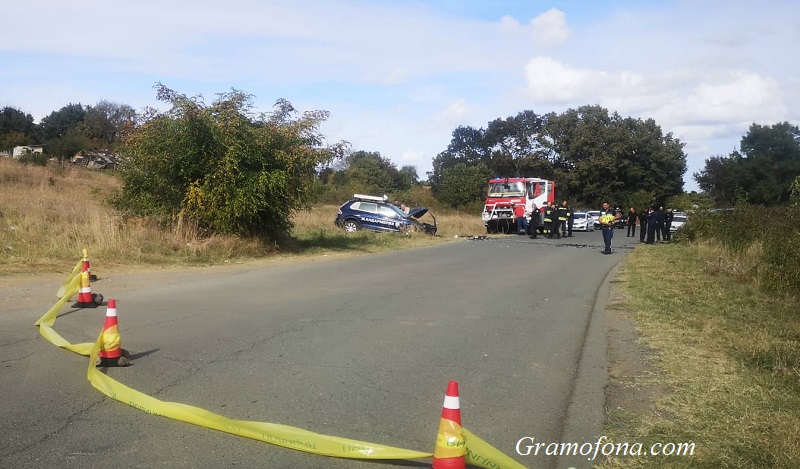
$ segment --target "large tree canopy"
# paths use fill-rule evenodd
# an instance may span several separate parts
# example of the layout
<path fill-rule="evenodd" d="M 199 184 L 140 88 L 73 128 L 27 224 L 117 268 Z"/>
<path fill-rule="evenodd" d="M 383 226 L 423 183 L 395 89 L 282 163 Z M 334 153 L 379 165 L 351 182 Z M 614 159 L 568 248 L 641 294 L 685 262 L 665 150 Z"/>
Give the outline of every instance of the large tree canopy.
<path fill-rule="evenodd" d="M 444 182 L 448 172 L 460 164 L 468 165 L 483 164 L 492 176 L 514 176 L 547 178 L 556 180 L 557 197 L 569 199 L 576 204 L 595 205 L 604 199 L 621 204 L 651 204 L 682 192 L 686 161 L 682 143 L 669 133 L 665 135 L 655 121 L 620 117 L 599 106 L 586 106 L 576 109 L 570 109 L 561 114 L 536 115 L 533 111 L 523 111 L 516 116 L 490 122 L 485 130 L 459 126 L 453 133 L 450 145 L 433 160 L 433 171 L 428 175 L 434 192 L 440 199 L 452 199 L 448 193 L 453 186 L 445 187 Z"/>
<path fill-rule="evenodd" d="M 559 115 L 551 114 L 548 118 L 545 132 L 555 158 L 555 179 L 560 190 L 559 198 L 567 198 L 591 205 L 596 205 L 602 200 L 628 205 L 652 204 L 683 192 L 683 175 L 686 170 L 686 156 L 683 151 L 683 144 L 669 133 L 665 135 L 653 119 L 622 118 L 616 113 L 611 114 L 604 108 L 597 106 L 584 106 L 577 109 L 571 109 Z M 650 200 L 638 200 L 642 194 L 648 194 Z"/>
<path fill-rule="evenodd" d="M 751 204 L 776 205 L 787 203 L 790 199 L 792 183 L 800 173 L 800 130 L 797 126 L 784 122 L 768 126 L 753 124 L 746 135 L 742 138 L 739 151 L 735 151 L 727 156 L 717 156 L 707 159 L 704 169 L 693 176 L 701 189 L 709 193 L 721 204 L 732 204 L 739 195 L 744 195 Z"/>
<path fill-rule="evenodd" d="M 38 143 L 38 129 L 34 122 L 33 118 L 30 114 L 26 114 L 19 110 L 11 107 L 4 107 L 0 112 L 0 150 L 9 150 L 16 146 L 32 144 Z"/>
<path fill-rule="evenodd" d="M 101 100 L 96 105 L 88 107 L 83 121 L 83 132 L 87 137 L 96 141 L 103 146 L 111 146 L 120 139 L 121 135 L 126 129 L 130 129 L 134 126 L 136 119 L 136 112 L 130 105 L 114 103 L 105 100 Z"/>
<path fill-rule="evenodd" d="M 53 112 L 41 120 L 40 127 L 44 139 L 49 140 L 65 136 L 69 131 L 74 129 L 82 123 L 86 115 L 86 111 L 81 104 L 74 104 L 70 103 L 59 110 Z"/>
<path fill-rule="evenodd" d="M 208 106 L 199 98 L 190 98 L 158 84 L 158 99 L 171 105 L 171 109 L 163 113 L 152 111 L 127 139 L 122 150 L 125 158 L 122 171 L 125 184 L 119 205 L 138 214 L 181 214 L 196 220 L 212 231 L 245 235 L 261 235 L 272 238 L 283 236 L 291 229 L 291 214 L 303 207 L 309 195 L 316 168 L 341 155 L 343 144 L 325 146 L 319 127 L 329 115 L 323 111 L 306 112 L 301 118 L 288 101 L 278 100 L 272 114 L 255 116 L 250 113 L 252 97 L 236 90 L 218 95 L 218 99 Z"/>
<path fill-rule="evenodd" d="M 348 185 L 356 190 L 377 193 L 389 193 L 409 189 L 416 181 L 416 169 L 412 166 L 405 166 L 401 171 L 389 159 L 384 157 L 378 152 L 369 152 L 360 150 L 351 153 L 344 159 L 344 163 L 340 169 L 334 172 L 330 179 L 340 185 Z"/>
<path fill-rule="evenodd" d="M 444 193 L 445 189 L 444 184 L 447 172 L 459 165 L 471 166 L 481 164 L 494 176 L 550 177 L 553 172 L 552 162 L 548 158 L 549 154 L 542 140 L 543 136 L 544 119 L 531 111 L 523 111 L 515 116 L 504 119 L 497 119 L 489 123 L 486 129 L 477 129 L 467 126 L 461 126 L 453 131 L 451 142 L 446 150 L 438 154 L 433 161 L 433 171 L 428 174 L 430 183 L 435 194 L 444 199 L 451 199 L 450 195 Z M 463 174 L 463 168 L 458 171 Z"/>

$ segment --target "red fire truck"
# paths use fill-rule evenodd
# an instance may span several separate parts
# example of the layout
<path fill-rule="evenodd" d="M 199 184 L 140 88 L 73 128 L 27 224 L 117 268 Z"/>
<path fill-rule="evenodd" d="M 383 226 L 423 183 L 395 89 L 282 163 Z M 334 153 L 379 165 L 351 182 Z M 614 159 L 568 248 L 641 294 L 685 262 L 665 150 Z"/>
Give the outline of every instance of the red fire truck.
<path fill-rule="evenodd" d="M 555 201 L 555 182 L 538 178 L 496 178 L 489 180 L 487 195 L 482 216 L 488 233 L 507 233 L 516 230 L 515 218 L 513 212 L 513 204 L 524 204 L 526 213 L 531 212 L 534 202 L 539 210 L 531 215 L 541 217 L 545 205 Z M 540 218 L 540 228 L 542 223 Z"/>

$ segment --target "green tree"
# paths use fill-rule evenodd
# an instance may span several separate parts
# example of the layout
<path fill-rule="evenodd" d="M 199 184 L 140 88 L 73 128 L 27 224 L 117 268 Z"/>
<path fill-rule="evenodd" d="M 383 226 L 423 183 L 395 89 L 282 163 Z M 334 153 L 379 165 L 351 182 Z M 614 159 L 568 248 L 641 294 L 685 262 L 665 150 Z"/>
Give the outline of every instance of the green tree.
<path fill-rule="evenodd" d="M 433 170 L 427 174 L 434 195 L 438 197 L 442 189 L 444 175 L 450 169 L 459 164 L 464 164 L 468 166 L 480 163 L 486 164 L 490 159 L 491 151 L 486 143 L 483 130 L 467 126 L 460 126 L 453 131 L 451 141 L 446 150 L 440 153 L 432 161 Z"/>
<path fill-rule="evenodd" d="M 551 114 L 546 121 L 544 140 L 550 149 L 555 167 L 555 176 L 560 198 L 565 197 L 592 206 L 601 200 L 607 200 L 621 204 L 633 201 L 644 193 L 652 193 L 654 198 L 649 204 L 683 192 L 683 175 L 686 170 L 686 156 L 682 149 L 684 145 L 670 133 L 664 134 L 654 120 L 624 118 L 599 106 L 584 106 L 577 109 L 570 109 L 559 115 Z"/>
<path fill-rule="evenodd" d="M 102 100 L 95 105 L 87 107 L 86 113 L 82 123 L 83 132 L 87 137 L 96 141 L 101 145 L 109 148 L 119 141 L 123 132 L 134 127 L 137 114 L 135 110 L 130 106 L 125 104 L 120 104 Z"/>
<path fill-rule="evenodd" d="M 484 134 L 483 143 L 489 150 L 489 161 L 483 161 L 492 172 L 498 175 L 530 177 L 547 177 L 552 174 L 552 168 L 547 159 L 550 154 L 542 139 L 545 119 L 528 110 L 519 113 L 515 116 L 504 119 L 497 119 L 489 123 Z"/>
<path fill-rule="evenodd" d="M 732 204 L 738 194 L 745 197 L 750 203 L 766 205 L 780 205 L 788 202 L 791 194 L 791 183 L 800 173 L 800 130 L 797 126 L 784 122 L 769 126 L 751 125 L 746 135 L 742 138 L 739 151 L 732 152 L 728 157 L 720 156 L 707 159 L 705 167 L 699 172 L 693 175 L 701 189 L 710 193 L 719 203 Z"/>
<path fill-rule="evenodd" d="M 70 103 L 59 110 L 53 112 L 41 120 L 40 127 L 42 133 L 42 137 L 46 140 L 50 140 L 65 136 L 71 130 L 79 126 L 83 121 L 86 115 L 86 111 L 81 104 L 74 104 Z"/>
<path fill-rule="evenodd" d="M 16 146 L 38 143 L 38 129 L 32 116 L 12 107 L 4 107 L 0 112 L 0 150 L 10 150 Z"/>
<path fill-rule="evenodd" d="M 398 170 L 395 164 L 389 159 L 384 157 L 378 152 L 369 152 L 360 150 L 351 153 L 344 159 L 343 163 L 336 168 L 325 169 L 320 173 L 325 175 L 327 182 L 339 186 L 350 186 L 353 191 L 373 193 L 388 193 L 407 190 L 416 182 L 416 169 L 411 165 Z"/>
<path fill-rule="evenodd" d="M 448 169 L 443 175 L 440 192 L 438 198 L 449 205 L 454 208 L 462 207 L 481 199 L 485 197 L 487 182 L 490 177 L 490 170 L 482 163 L 470 165 L 463 163 L 458 163 L 453 167 Z"/>
<path fill-rule="evenodd" d="M 195 219 L 210 231 L 243 235 L 257 235 L 275 239 L 287 235 L 291 228 L 291 215 L 304 206 L 310 196 L 317 168 L 342 155 L 344 142 L 325 147 L 319 128 L 329 114 L 324 111 L 305 112 L 300 118 L 288 100 L 277 100 L 273 113 L 255 116 L 251 113 L 253 97 L 237 90 L 219 94 L 211 105 L 206 105 L 201 98 L 189 98 L 158 83 L 156 87 L 158 100 L 171 104 L 171 109 L 165 112 L 150 111 L 144 118 L 143 124 L 132 131 L 122 148 L 124 189 L 117 202 L 120 207 L 138 214 L 156 214 L 167 216 L 177 213 Z"/>
<path fill-rule="evenodd" d="M 51 139 L 46 142 L 45 151 L 48 156 L 57 158 L 61 160 L 69 159 L 78 152 L 87 148 L 90 142 L 78 127 L 69 129 L 64 135 Z"/>
<path fill-rule="evenodd" d="M 693 176 L 699 187 L 719 204 L 727 206 L 732 206 L 735 202 L 739 185 L 743 183 L 741 176 L 738 174 L 744 169 L 741 163 L 741 155 L 737 152 L 733 152 L 729 157 L 719 155 L 708 158 L 705 162 L 705 166 L 700 172 L 694 173 Z"/>
<path fill-rule="evenodd" d="M 400 168 L 399 172 L 403 180 L 403 186 L 411 186 L 418 185 L 419 183 L 418 175 L 416 167 L 412 165 L 405 165 Z"/>

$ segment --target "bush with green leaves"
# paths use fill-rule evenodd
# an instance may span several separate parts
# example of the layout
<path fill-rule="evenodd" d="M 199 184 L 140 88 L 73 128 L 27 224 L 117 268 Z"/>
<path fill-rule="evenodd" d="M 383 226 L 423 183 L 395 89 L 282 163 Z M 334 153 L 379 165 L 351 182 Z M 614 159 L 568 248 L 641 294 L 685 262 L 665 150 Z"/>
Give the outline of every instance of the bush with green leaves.
<path fill-rule="evenodd" d="M 288 101 L 278 99 L 273 114 L 252 115 L 252 96 L 236 90 L 222 94 L 209 106 L 199 97 L 189 98 L 158 83 L 156 87 L 158 100 L 171 104 L 171 109 L 165 112 L 149 111 L 142 122 L 127 135 L 121 151 L 124 188 L 116 202 L 118 207 L 137 215 L 154 215 L 166 218 L 181 216 L 196 220 L 210 232 L 248 236 L 253 235 L 276 239 L 286 235 L 291 229 L 291 216 L 308 202 L 317 167 L 343 154 L 344 142 L 326 147 L 319 128 L 329 114 L 324 111 L 307 112 L 300 117 Z"/>
<path fill-rule="evenodd" d="M 19 157 L 19 162 L 24 165 L 42 166 L 46 166 L 48 161 L 48 157 L 42 153 L 34 152 L 27 152 Z"/>

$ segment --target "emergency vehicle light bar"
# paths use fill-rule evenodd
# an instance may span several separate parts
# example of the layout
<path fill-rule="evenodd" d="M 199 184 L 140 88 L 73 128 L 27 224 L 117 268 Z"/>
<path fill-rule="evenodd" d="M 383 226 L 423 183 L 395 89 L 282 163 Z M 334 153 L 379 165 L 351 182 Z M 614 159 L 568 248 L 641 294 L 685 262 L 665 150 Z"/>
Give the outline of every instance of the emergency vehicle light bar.
<path fill-rule="evenodd" d="M 385 202 L 389 199 L 388 198 L 385 194 L 381 197 L 377 196 L 372 196 L 360 194 L 354 194 L 354 198 L 356 199 L 368 201 L 381 202 Z"/>

